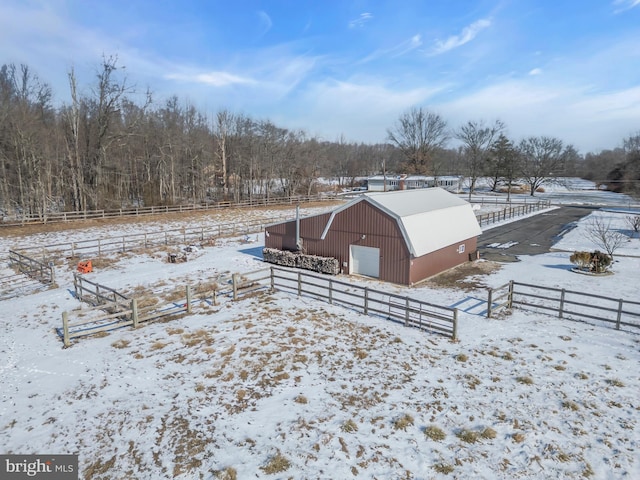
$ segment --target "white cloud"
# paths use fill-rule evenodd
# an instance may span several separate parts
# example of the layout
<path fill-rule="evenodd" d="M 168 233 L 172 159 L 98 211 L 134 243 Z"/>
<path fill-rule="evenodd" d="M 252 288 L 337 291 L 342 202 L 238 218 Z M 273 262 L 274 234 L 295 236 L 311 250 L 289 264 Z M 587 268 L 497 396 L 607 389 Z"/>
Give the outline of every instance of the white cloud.
<path fill-rule="evenodd" d="M 256 81 L 247 77 L 243 77 L 226 72 L 218 71 L 212 71 L 214 72 L 198 73 L 174 73 L 165 75 L 165 78 L 172 80 L 176 80 L 186 82 L 199 83 L 217 87 L 223 87 L 236 84 L 248 85 L 257 83 Z"/>
<path fill-rule="evenodd" d="M 395 50 L 394 56 L 400 56 L 406 53 L 419 47 L 423 44 L 421 34 L 416 34 L 407 41 L 399 45 L 392 50 Z"/>
<path fill-rule="evenodd" d="M 614 0 L 613 4 L 615 8 L 614 9 L 614 13 L 620 13 L 638 6 L 640 6 L 640 0 Z"/>
<path fill-rule="evenodd" d="M 466 44 L 472 40 L 483 30 L 487 28 L 491 25 L 491 21 L 488 19 L 481 19 L 464 28 L 460 34 L 451 36 L 444 41 L 438 40 L 430 53 L 432 55 L 438 55 L 454 49 Z"/>
<path fill-rule="evenodd" d="M 298 102 L 296 110 L 287 112 L 287 116 L 277 120 L 290 125 L 305 128 L 313 135 L 318 135 L 327 140 L 332 140 L 344 133 L 349 140 L 372 142 L 385 142 L 386 131 L 402 112 L 415 105 L 423 104 L 444 88 L 444 86 L 432 86 L 401 90 L 395 90 L 386 85 L 367 78 L 360 78 L 347 81 L 330 80 L 313 84 Z"/>
<path fill-rule="evenodd" d="M 266 12 L 262 11 L 258 11 L 257 14 L 259 16 L 261 25 L 262 26 L 262 30 L 261 34 L 263 35 L 267 33 L 271 28 L 273 24 L 273 23 L 270 17 Z"/>
<path fill-rule="evenodd" d="M 373 18 L 373 14 L 366 12 L 361 14 L 358 18 L 353 20 L 349 22 L 349 28 L 363 27 L 365 24 Z"/>
<path fill-rule="evenodd" d="M 525 137 L 545 135 L 559 138 L 567 144 L 573 144 L 584 153 L 615 147 L 624 137 L 640 115 L 640 86 L 614 92 L 595 92 L 588 88 L 567 84 L 540 85 L 538 80 L 525 80 L 511 80 L 497 83 L 478 91 L 459 97 L 452 101 L 435 106 L 452 125 L 459 125 L 469 120 L 478 119 L 502 119 L 506 124 L 510 135 L 515 141 Z M 476 118 L 473 112 L 478 112 Z"/>
<path fill-rule="evenodd" d="M 528 72 L 528 74 L 531 76 L 534 76 L 541 75 L 543 72 L 541 68 L 535 68 Z"/>
<path fill-rule="evenodd" d="M 416 34 L 410 38 L 390 48 L 377 50 L 356 63 L 363 64 L 375 60 L 379 58 L 389 56 L 394 57 L 399 57 L 409 52 L 418 48 L 423 44 L 421 34 Z"/>

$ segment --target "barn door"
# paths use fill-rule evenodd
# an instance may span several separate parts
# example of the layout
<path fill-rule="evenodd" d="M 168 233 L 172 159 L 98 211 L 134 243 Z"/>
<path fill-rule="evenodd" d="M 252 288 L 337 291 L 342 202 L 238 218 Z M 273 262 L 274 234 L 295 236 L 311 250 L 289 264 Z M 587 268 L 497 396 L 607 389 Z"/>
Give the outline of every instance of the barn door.
<path fill-rule="evenodd" d="M 350 273 L 363 275 L 377 278 L 379 277 L 380 255 L 380 249 L 378 248 L 369 247 L 354 245 L 350 245 Z"/>

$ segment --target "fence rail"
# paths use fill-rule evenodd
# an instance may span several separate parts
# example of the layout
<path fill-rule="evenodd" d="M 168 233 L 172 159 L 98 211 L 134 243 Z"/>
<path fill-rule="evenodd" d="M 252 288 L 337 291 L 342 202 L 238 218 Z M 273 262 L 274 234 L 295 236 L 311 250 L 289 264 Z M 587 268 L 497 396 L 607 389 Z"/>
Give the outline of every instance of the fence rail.
<path fill-rule="evenodd" d="M 53 265 L 39 261 L 26 255 L 10 250 L 9 253 L 9 263 L 11 267 L 16 268 L 19 272 L 44 284 L 55 284 L 55 274 Z"/>
<path fill-rule="evenodd" d="M 126 327 L 138 328 L 141 324 L 152 320 L 174 318 L 191 313 L 198 304 L 217 305 L 220 298 L 229 298 L 235 301 L 255 292 L 268 289 L 270 285 L 270 273 L 268 268 L 252 272 L 231 275 L 231 284 L 227 289 L 204 292 L 196 298 L 195 290 L 192 286 L 186 285 L 184 301 L 182 299 L 161 305 L 139 306 L 141 299 L 128 297 L 111 288 L 88 280 L 80 275 L 74 275 L 74 286 L 76 298 L 91 304 L 94 308 L 83 313 L 82 320 L 70 318 L 70 312 L 62 312 L 62 327 L 56 329 L 65 347 L 71 346 L 71 340 Z"/>
<path fill-rule="evenodd" d="M 525 215 L 537 211 L 551 207 L 550 206 L 550 202 L 546 201 L 537 201 L 539 202 L 519 205 L 510 205 L 499 211 L 489 212 L 490 213 L 476 215 L 476 217 L 480 226 L 486 225 Z"/>
<path fill-rule="evenodd" d="M 55 223 L 94 219 L 101 219 L 121 217 L 132 217 L 162 214 L 217 210 L 229 208 L 242 208 L 258 206 L 267 206 L 290 205 L 298 203 L 308 203 L 312 202 L 334 200 L 337 195 L 325 194 L 302 196 L 256 198 L 239 202 L 224 201 L 201 204 L 180 205 L 172 206 L 158 206 L 123 208 L 112 210 L 95 210 L 64 212 L 55 212 L 40 214 L 21 214 L 5 215 L 0 218 L 0 226 L 10 226 L 30 224 Z"/>
<path fill-rule="evenodd" d="M 457 309 L 433 304 L 408 297 L 389 293 L 340 281 L 328 276 L 323 276 L 271 267 L 271 288 L 294 293 L 300 296 L 308 296 L 319 300 L 353 309 L 366 315 L 383 317 L 409 326 L 444 335 L 456 340 L 457 336 Z"/>
<path fill-rule="evenodd" d="M 103 255 L 116 252 L 124 252 L 161 246 L 184 244 L 213 242 L 217 238 L 240 235 L 247 235 L 262 232 L 268 223 L 274 223 L 273 219 L 254 222 L 243 222 L 222 224 L 206 227 L 183 228 L 125 235 L 116 237 L 108 237 L 70 242 L 65 242 L 34 247 L 25 247 L 21 252 L 40 257 L 45 261 L 59 261 L 64 258 L 76 258 Z"/>
<path fill-rule="evenodd" d="M 517 307 L 527 310 L 550 312 L 556 313 L 559 319 L 569 319 L 613 326 L 617 331 L 627 327 L 633 329 L 640 328 L 640 302 L 613 298 L 595 294 L 574 291 L 561 288 L 546 287 L 512 281 L 495 289 L 489 289 L 488 295 L 487 318 L 502 309 Z M 503 299 L 503 303 L 496 303 Z"/>
<path fill-rule="evenodd" d="M 95 306 L 107 305 L 116 309 L 130 302 L 130 298 L 111 288 L 89 280 L 81 275 L 74 273 L 74 288 L 75 296 L 78 300 L 89 303 Z"/>

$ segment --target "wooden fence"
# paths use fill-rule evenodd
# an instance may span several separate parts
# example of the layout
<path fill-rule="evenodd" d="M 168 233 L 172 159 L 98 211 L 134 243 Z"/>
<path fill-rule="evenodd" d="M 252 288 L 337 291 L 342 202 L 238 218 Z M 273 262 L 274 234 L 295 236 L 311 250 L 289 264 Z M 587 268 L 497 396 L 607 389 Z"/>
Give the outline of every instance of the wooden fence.
<path fill-rule="evenodd" d="M 70 312 L 62 312 L 62 327 L 56 329 L 65 347 L 69 347 L 74 339 L 127 327 L 138 328 L 141 324 L 152 320 L 174 318 L 195 312 L 202 305 L 219 305 L 218 300 L 224 298 L 236 301 L 258 292 L 278 290 L 302 296 L 309 296 L 319 300 L 359 311 L 366 315 L 382 317 L 412 327 L 444 335 L 453 339 L 457 339 L 457 309 L 433 304 L 404 296 L 397 295 L 339 281 L 331 277 L 271 267 L 241 274 L 232 274 L 228 288 L 195 295 L 193 286 L 186 286 L 184 301 L 180 300 L 159 306 L 139 307 L 140 299 L 130 299 L 108 287 L 91 282 L 77 275 L 74 283 L 77 298 L 98 305 L 94 308 L 83 312 L 74 319 L 70 318 Z"/>
<path fill-rule="evenodd" d="M 323 276 L 297 271 L 292 271 L 279 268 L 271 267 L 270 279 L 271 283 L 271 288 L 294 293 L 300 296 L 309 296 L 330 303 L 354 309 L 366 315 L 377 316 L 401 323 L 406 326 L 413 327 L 447 336 L 457 340 L 457 322 L 458 314 L 457 309 L 433 304 L 405 296 L 397 295 L 336 280 L 330 276 Z"/>
<path fill-rule="evenodd" d="M 16 268 L 19 272 L 44 284 L 53 285 L 55 282 L 55 272 L 52 264 L 46 263 L 40 261 L 20 253 L 10 250 L 9 253 L 9 263 L 11 267 Z"/>
<path fill-rule="evenodd" d="M 533 212 L 548 208 L 550 207 L 550 202 L 546 201 L 537 201 L 539 202 L 520 205 L 510 205 L 501 210 L 478 215 L 476 217 L 480 226 L 486 225 L 529 214 Z"/>
<path fill-rule="evenodd" d="M 154 305 L 143 308 L 138 308 L 138 299 L 131 299 L 127 309 L 119 309 L 114 313 L 105 313 L 102 306 L 87 313 L 85 320 L 69 323 L 69 313 L 65 311 L 62 315 L 62 329 L 57 330 L 63 341 L 64 347 L 71 347 L 71 340 L 86 336 L 92 335 L 102 332 L 111 331 L 129 326 L 136 328 L 142 323 L 161 318 L 173 317 L 183 314 L 191 313 L 192 308 L 190 287 L 187 286 L 185 295 L 186 299 L 184 303 L 177 302 L 159 307 Z"/>
<path fill-rule="evenodd" d="M 240 235 L 249 235 L 264 231 L 265 226 L 275 221 L 269 220 L 252 222 L 243 222 L 220 224 L 207 227 L 182 228 L 126 235 L 115 237 L 108 237 L 71 242 L 67 242 L 24 248 L 21 252 L 52 261 L 68 258 L 76 258 L 96 256 L 117 252 L 123 252 L 162 246 L 213 242 L 216 238 Z"/>
<path fill-rule="evenodd" d="M 493 314 L 502 309 L 516 307 L 528 310 L 548 312 L 553 312 L 561 319 L 567 319 L 614 326 L 618 331 L 623 328 L 636 329 L 640 328 L 640 302 L 613 298 L 595 294 L 529 284 L 512 281 L 506 284 L 488 291 L 487 317 L 491 318 Z"/>
<path fill-rule="evenodd" d="M 232 275 L 226 288 L 204 292 L 196 298 L 194 287 L 186 285 L 184 300 L 180 299 L 161 305 L 139 306 L 145 303 L 142 299 L 135 298 L 131 299 L 111 288 L 88 280 L 80 275 L 74 275 L 74 286 L 77 299 L 93 304 L 95 308 L 82 312 L 82 318 L 70 319 L 70 313 L 65 311 L 62 315 L 62 327 L 56 329 L 65 347 L 69 347 L 74 339 L 127 327 L 137 328 L 143 323 L 159 319 L 177 318 L 185 314 L 191 314 L 200 304 L 217 305 L 220 298 L 229 298 L 235 301 L 258 291 L 270 288 L 270 273 L 268 268 L 251 272 Z"/>
<path fill-rule="evenodd" d="M 123 305 L 128 305 L 131 299 L 111 288 L 89 280 L 78 274 L 74 274 L 74 290 L 75 296 L 78 300 L 92 304 L 94 306 L 107 306 L 117 311 Z"/>
<path fill-rule="evenodd" d="M 30 293 L 55 284 L 55 272 L 53 264 L 45 263 L 20 253 L 10 250 L 8 263 L 9 267 L 14 269 L 18 273 L 0 277 L 0 299 L 2 300 Z"/>
<path fill-rule="evenodd" d="M 224 201 L 201 204 L 166 206 L 158 206 L 123 208 L 112 210 L 94 210 L 67 212 L 50 212 L 42 214 L 21 214 L 5 215 L 0 218 L 0 226 L 12 226 L 17 225 L 66 222 L 93 219 L 100 219 L 120 217 L 132 217 L 162 214 L 217 210 L 229 208 L 242 208 L 260 206 L 268 206 L 291 205 L 298 203 L 305 203 L 335 200 L 336 195 L 327 193 L 318 195 L 302 196 L 256 198 L 239 202 Z"/>

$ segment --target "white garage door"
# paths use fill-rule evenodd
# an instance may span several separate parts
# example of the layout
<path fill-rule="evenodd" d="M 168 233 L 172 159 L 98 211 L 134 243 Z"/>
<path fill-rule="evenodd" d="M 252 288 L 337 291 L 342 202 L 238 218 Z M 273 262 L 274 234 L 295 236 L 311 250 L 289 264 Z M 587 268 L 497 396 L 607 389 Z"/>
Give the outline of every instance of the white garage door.
<path fill-rule="evenodd" d="M 350 262 L 350 273 L 359 274 L 377 278 L 379 277 L 379 273 L 380 253 L 379 248 L 351 245 L 350 250 L 351 261 Z"/>

